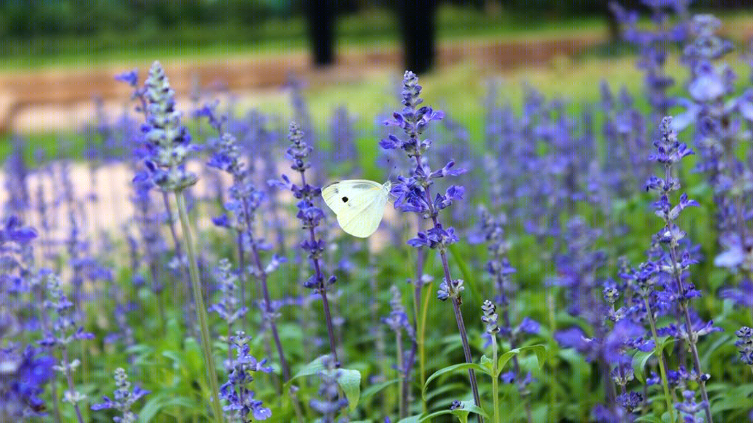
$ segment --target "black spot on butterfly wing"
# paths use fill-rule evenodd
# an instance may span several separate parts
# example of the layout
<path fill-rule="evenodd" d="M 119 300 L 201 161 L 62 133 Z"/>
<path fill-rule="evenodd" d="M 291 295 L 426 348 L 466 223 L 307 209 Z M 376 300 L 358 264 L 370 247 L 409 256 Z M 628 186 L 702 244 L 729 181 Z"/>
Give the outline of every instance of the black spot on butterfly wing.
<path fill-rule="evenodd" d="M 349 199 L 347 198 L 349 197 L 343 196 L 342 199 L 343 202 L 346 203 L 347 203 Z"/>

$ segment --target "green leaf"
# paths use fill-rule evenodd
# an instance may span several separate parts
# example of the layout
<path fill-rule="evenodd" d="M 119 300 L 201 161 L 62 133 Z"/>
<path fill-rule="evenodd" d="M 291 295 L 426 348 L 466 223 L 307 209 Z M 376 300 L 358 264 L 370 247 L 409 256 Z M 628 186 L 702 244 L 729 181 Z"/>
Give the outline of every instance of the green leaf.
<path fill-rule="evenodd" d="M 660 337 L 660 351 L 664 351 L 667 347 L 668 346 L 672 344 L 677 340 L 673 337 L 672 337 L 667 336 L 662 339 Z M 671 349 L 670 349 L 668 354 L 671 355 Z"/>
<path fill-rule="evenodd" d="M 546 347 L 542 344 L 528 346 L 521 348 L 521 351 L 528 349 L 533 349 L 537 359 L 538 364 L 540 369 L 544 367 L 545 362 L 547 358 L 547 352 Z"/>
<path fill-rule="evenodd" d="M 432 401 L 438 398 L 444 397 L 446 394 L 456 392 L 455 396 L 460 395 L 468 390 L 468 383 L 466 382 L 457 381 L 455 382 L 445 382 L 437 386 L 433 389 L 427 392 L 426 397 L 426 401 Z"/>
<path fill-rule="evenodd" d="M 580 388 L 584 386 L 591 373 L 591 368 L 580 354 L 576 353 L 574 349 L 565 349 L 558 352 L 558 357 L 567 362 L 571 369 L 571 377 L 567 384 L 572 388 Z"/>
<path fill-rule="evenodd" d="M 515 355 L 519 354 L 524 351 L 533 350 L 536 355 L 537 361 L 540 368 L 543 368 L 547 357 L 547 351 L 545 346 L 541 344 L 537 344 L 518 348 L 508 351 L 501 355 L 498 360 L 497 375 L 497 378 L 506 365 Z"/>
<path fill-rule="evenodd" d="M 722 398 L 712 403 L 711 409 L 713 413 L 719 413 L 725 411 L 740 409 L 747 409 L 753 406 L 753 384 L 748 383 L 726 390 Z"/>
<path fill-rule="evenodd" d="M 426 390 L 430 382 L 439 377 L 457 370 L 471 369 L 479 371 L 479 372 L 488 374 L 486 369 L 477 364 L 473 363 L 461 363 L 455 365 L 449 366 L 439 370 L 430 376 L 426 381 L 422 390 L 422 398 L 426 401 Z"/>
<path fill-rule="evenodd" d="M 449 409 L 445 410 L 441 410 L 422 417 L 414 422 L 423 422 L 428 420 L 429 422 L 430 420 L 441 415 L 445 415 L 452 414 L 454 413 L 450 410 Z M 401 421 L 397 423 L 403 423 L 403 420 L 401 420 Z"/>
<path fill-rule="evenodd" d="M 688 189 L 688 193 L 694 197 L 708 197 L 713 191 L 710 185 L 706 182 L 697 182 Z"/>
<path fill-rule="evenodd" d="M 334 371 L 340 371 L 337 381 L 349 402 L 349 408 L 351 412 L 357 407 L 360 397 L 360 388 L 361 374 L 358 370 L 346 369 L 342 368 Z M 293 381 L 299 378 L 318 374 L 328 371 L 324 365 L 324 359 L 329 356 L 323 355 L 310 362 L 286 383 L 286 390 Z"/>
<path fill-rule="evenodd" d="M 198 342 L 192 338 L 187 338 L 185 342 L 184 348 L 182 352 L 185 359 L 186 366 L 190 370 L 192 375 L 203 375 L 204 369 L 204 363 L 201 349 Z"/>
<path fill-rule="evenodd" d="M 708 393 L 719 392 L 723 392 L 728 390 L 732 388 L 734 385 L 728 383 L 720 382 L 716 382 L 712 383 L 709 383 L 706 387 L 706 389 Z"/>
<path fill-rule="evenodd" d="M 323 363 L 324 358 L 329 356 L 324 355 L 315 359 L 306 365 L 300 370 L 288 382 L 288 384 L 294 380 L 303 377 L 317 374 L 325 370 L 325 367 Z"/>
<path fill-rule="evenodd" d="M 374 395 L 388 386 L 389 386 L 400 381 L 400 379 L 394 379 L 392 380 L 383 382 L 370 386 L 364 390 L 361 394 L 361 398 L 365 399 L 373 395 Z"/>
<path fill-rule="evenodd" d="M 461 401 L 463 407 L 455 410 L 451 410 L 447 409 L 438 411 L 425 416 L 420 418 L 417 422 L 421 422 L 432 419 L 437 416 L 450 414 L 454 415 L 461 421 L 467 421 L 468 413 L 473 413 L 478 414 L 484 417 L 489 418 L 488 414 L 484 410 L 477 406 L 475 404 L 472 400 L 467 401 Z"/>
<path fill-rule="evenodd" d="M 480 365 L 486 369 L 487 369 L 487 374 L 493 375 L 493 368 L 494 364 L 493 361 L 484 355 L 483 354 L 480 361 Z"/>
<path fill-rule="evenodd" d="M 474 401 L 469 400 L 460 402 L 464 405 L 462 409 L 454 410 L 452 411 L 464 411 L 473 413 L 478 414 L 489 419 L 489 415 L 481 408 L 475 405 Z"/>
<path fill-rule="evenodd" d="M 421 415 L 414 415 L 416 416 L 412 416 L 404 418 L 398 421 L 398 423 L 419 423 L 420 421 Z"/>
<path fill-rule="evenodd" d="M 614 199 L 614 201 L 612 201 L 612 206 L 613 212 L 618 213 L 623 212 L 627 210 L 629 205 L 627 201 L 624 199 Z"/>
<path fill-rule="evenodd" d="M 522 351 L 518 348 L 506 352 L 499 357 L 497 370 L 498 374 L 494 376 L 498 377 L 504 368 L 507 363 L 512 359 L 512 357 L 520 353 Z"/>
<path fill-rule="evenodd" d="M 161 397 L 154 397 L 147 400 L 144 406 L 138 414 L 138 421 L 141 423 L 145 423 L 150 421 L 160 410 L 163 406 Z"/>
<path fill-rule="evenodd" d="M 701 359 L 704 369 L 708 365 L 704 363 L 709 363 L 716 350 L 723 346 L 727 346 L 731 344 L 734 344 L 732 335 L 725 334 L 717 337 L 711 344 L 706 346 L 705 351 Z"/>
<path fill-rule="evenodd" d="M 634 422 L 638 422 L 657 423 L 663 423 L 661 419 L 658 417 L 651 415 L 645 415 L 639 417 L 634 420 Z"/>
<path fill-rule="evenodd" d="M 178 352 L 174 351 L 163 351 L 162 354 L 165 357 L 169 359 L 173 362 L 173 367 L 176 369 L 185 368 L 186 366 L 184 358 L 182 354 Z"/>
<path fill-rule="evenodd" d="M 462 348 L 462 343 L 460 335 L 457 333 L 446 337 L 442 341 L 443 347 L 439 356 L 447 356 L 451 355 L 455 351 L 460 351 Z"/>
<path fill-rule="evenodd" d="M 349 402 L 349 409 L 352 413 L 356 409 L 360 398 L 360 390 L 361 374 L 358 370 L 346 369 L 339 369 L 340 374 L 337 379 L 337 381 Z"/>
<path fill-rule="evenodd" d="M 137 366 L 149 364 L 148 359 L 153 352 L 154 352 L 154 348 L 150 346 L 139 344 L 130 347 L 126 349 L 128 355 L 132 356 L 132 364 Z"/>
<path fill-rule="evenodd" d="M 672 423 L 670 414 L 668 412 L 664 412 L 660 418 L 653 415 L 647 415 L 641 416 L 632 421 L 636 422 L 659 423 Z"/>
<path fill-rule="evenodd" d="M 130 346 L 126 348 L 125 352 L 129 355 L 138 354 L 150 354 L 155 349 L 150 346 L 141 344 L 137 344 L 137 345 Z"/>
<path fill-rule="evenodd" d="M 142 409 L 137 413 L 139 423 L 145 423 L 151 421 L 162 409 L 170 407 L 178 407 L 192 409 L 196 406 L 196 401 L 183 397 L 178 397 L 170 398 L 164 395 L 154 397 L 148 400 Z"/>
<path fill-rule="evenodd" d="M 654 351 L 647 352 L 637 351 L 633 357 L 632 365 L 634 372 L 635 376 L 641 383 L 645 383 L 644 370 L 645 366 L 647 362 L 654 353 Z"/>

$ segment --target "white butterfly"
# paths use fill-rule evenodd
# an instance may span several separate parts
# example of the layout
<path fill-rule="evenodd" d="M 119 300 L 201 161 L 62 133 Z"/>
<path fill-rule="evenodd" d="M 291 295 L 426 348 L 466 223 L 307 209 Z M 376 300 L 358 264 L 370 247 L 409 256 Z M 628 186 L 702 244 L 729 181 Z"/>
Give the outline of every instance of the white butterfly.
<path fill-rule="evenodd" d="M 322 196 L 325 202 L 337 216 L 338 223 L 345 232 L 356 237 L 366 238 L 376 231 L 383 217 L 385 207 L 389 199 L 391 185 L 389 181 L 383 184 L 367 180 L 346 180 L 328 185 L 322 191 Z"/>

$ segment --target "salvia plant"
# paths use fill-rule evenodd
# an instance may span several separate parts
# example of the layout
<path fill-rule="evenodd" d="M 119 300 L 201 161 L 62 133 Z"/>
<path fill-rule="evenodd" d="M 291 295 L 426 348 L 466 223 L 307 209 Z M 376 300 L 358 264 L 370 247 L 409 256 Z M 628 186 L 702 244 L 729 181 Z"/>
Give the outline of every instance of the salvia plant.
<path fill-rule="evenodd" d="M 276 269 L 286 259 L 275 255 L 267 266 L 262 263 L 260 251 L 267 248 L 267 244 L 256 232 L 256 215 L 265 196 L 264 192 L 257 190 L 251 179 L 251 175 L 245 164 L 241 162 L 240 151 L 234 136 L 222 131 L 223 117 L 217 118 L 211 108 L 205 107 L 206 113 L 212 127 L 217 130 L 220 137 L 215 143 L 216 153 L 209 159 L 208 166 L 223 170 L 232 176 L 233 182 L 229 189 L 229 200 L 223 206 L 229 212 L 213 220 L 216 225 L 234 228 L 237 233 L 238 256 L 241 269 L 241 286 L 239 298 L 240 304 L 246 304 L 245 264 L 249 256 L 251 273 L 259 281 L 262 294 L 260 302 L 264 322 L 271 330 L 282 369 L 283 378 L 286 382 L 290 377 L 290 371 L 283 350 L 276 324 L 274 320 L 277 314 L 270 297 L 268 285 L 268 274 Z M 233 216 L 234 222 L 230 223 L 229 213 Z"/>
<path fill-rule="evenodd" d="M 332 316 L 328 295 L 328 287 L 337 281 L 336 275 L 325 276 L 322 257 L 327 248 L 321 234 L 317 234 L 317 229 L 324 218 L 324 212 L 314 203 L 321 193 L 321 188 L 307 183 L 306 172 L 312 166 L 309 157 L 314 148 L 304 140 L 304 134 L 296 123 L 291 123 L 289 128 L 288 137 L 290 144 L 286 152 L 286 158 L 292 162 L 290 168 L 300 174 L 300 185 L 293 183 L 288 176 L 282 175 L 281 180 L 269 180 L 270 184 L 289 190 L 293 195 L 297 202 L 296 206 L 298 210 L 296 216 L 304 233 L 300 248 L 306 252 L 313 269 L 312 275 L 303 282 L 304 287 L 312 290 L 321 298 L 328 337 L 331 356 L 338 368 L 339 364 Z"/>
<path fill-rule="evenodd" d="M 116 409 L 120 415 L 112 418 L 115 423 L 133 423 L 137 421 L 137 415 L 131 411 L 131 407 L 141 398 L 150 393 L 150 392 L 142 389 L 135 385 L 132 389 L 125 370 L 121 368 L 117 368 L 114 373 L 114 377 L 116 385 L 112 400 L 106 396 L 103 397 L 103 402 L 99 404 L 92 404 L 91 410 Z"/>
<path fill-rule="evenodd" d="M 338 380 L 341 375 L 341 370 L 337 369 L 335 359 L 328 355 L 322 359 L 323 369 L 319 374 L 320 380 L 317 397 L 311 399 L 309 406 L 321 415 L 319 421 L 323 423 L 348 422 L 348 418 L 336 418 L 339 411 L 348 407 L 348 400 L 340 395 L 339 391 Z"/>
<path fill-rule="evenodd" d="M 488 81 L 478 113 L 461 113 L 453 97 L 436 99 L 442 75 L 425 80 L 406 70 L 396 87 L 401 104 L 352 108 L 346 98 L 321 110 L 313 105 L 303 79 L 291 75 L 289 111 L 243 110 L 243 101 L 222 89 L 193 82 L 185 102 L 158 61 L 143 76 L 135 69 L 115 77 L 133 93 L 115 113 L 98 102 L 93 120 L 76 137 L 60 137 L 56 150 L 30 149 L 27 139 L 14 137 L 2 166 L 3 192 L 0 225 L 0 421 L 101 422 L 447 422 L 753 422 L 753 262 L 751 234 L 753 91 L 753 55 L 725 39 L 723 21 L 709 15 L 692 16 L 686 0 L 643 0 L 637 12 L 615 3 L 611 6 L 643 80 L 622 88 L 609 79 L 593 85 L 594 103 L 548 95 L 526 83 L 518 103 L 505 82 Z M 380 229 L 365 241 L 344 234 L 320 194 L 327 184 L 345 179 L 390 180 L 392 188 Z M 424 104 L 424 96 L 447 109 L 447 114 Z M 477 77 L 458 88 L 472 92 Z"/>
<path fill-rule="evenodd" d="M 171 87 L 162 67 L 159 62 L 155 62 L 150 69 L 149 75 L 145 82 L 145 139 L 148 151 L 145 164 L 155 185 L 164 192 L 172 192 L 175 196 L 188 257 L 190 277 L 197 318 L 199 322 L 202 349 L 211 388 L 214 417 L 218 421 L 223 420 L 219 408 L 219 392 L 214 358 L 210 343 L 210 336 L 207 319 L 207 311 L 204 304 L 196 253 L 186 205 L 185 189 L 195 184 L 198 176 L 186 169 L 186 158 L 193 149 L 190 143 L 191 138 L 185 126 L 181 124 L 181 112 L 175 109 L 175 94 Z"/>
<path fill-rule="evenodd" d="M 258 371 L 270 373 L 272 368 L 264 366 L 266 360 L 257 361 L 254 357 L 250 355 L 249 338 L 241 331 L 237 331 L 235 335 L 229 338 L 233 353 L 225 362 L 225 366 L 228 376 L 227 382 L 221 386 L 221 397 L 225 402 L 223 409 L 228 422 L 245 422 L 257 420 L 267 420 L 271 415 L 271 411 L 263 405 L 262 401 L 255 398 L 255 392 L 249 389 L 249 384 L 254 380 L 253 373 Z"/>
<path fill-rule="evenodd" d="M 74 313 L 73 304 L 62 290 L 59 277 L 52 273 L 48 273 L 45 278 L 46 282 L 46 289 L 48 297 L 43 306 L 49 310 L 50 320 L 50 325 L 47 329 L 44 338 L 39 342 L 43 345 L 59 351 L 59 362 L 53 368 L 60 373 L 66 382 L 62 397 L 64 402 L 70 403 L 73 407 L 78 421 L 84 422 L 79 404 L 86 399 L 86 395 L 76 389 L 76 385 L 73 376 L 74 371 L 80 366 L 82 360 L 72 358 L 70 354 L 71 344 L 77 340 L 93 339 L 93 334 L 85 332 L 82 326 L 76 322 L 78 316 Z"/>

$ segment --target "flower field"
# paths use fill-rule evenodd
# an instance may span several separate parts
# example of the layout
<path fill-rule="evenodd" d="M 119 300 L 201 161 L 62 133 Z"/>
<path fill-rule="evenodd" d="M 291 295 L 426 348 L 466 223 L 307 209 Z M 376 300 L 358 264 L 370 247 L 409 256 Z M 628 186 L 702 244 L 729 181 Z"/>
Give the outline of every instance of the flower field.
<path fill-rule="evenodd" d="M 160 62 L 116 76 L 133 91 L 119 115 L 102 112 L 80 134 L 84 142 L 80 154 L 61 137 L 53 153 L 16 139 L 3 167 L 3 212 L 0 233 L 0 422 L 401 422 L 753 422 L 753 160 L 753 51 L 719 37 L 721 22 L 710 15 L 689 16 L 683 2 L 652 2 L 651 25 L 644 25 L 633 11 L 614 8 L 644 80 L 625 88 L 603 77 L 596 102 L 541 94 L 534 85 L 524 85 L 522 100 L 511 101 L 507 84 L 485 80 L 485 95 L 476 99 L 478 116 L 452 112 L 453 97 L 428 105 L 433 87 L 408 70 L 396 86 L 385 86 L 390 102 L 359 99 L 357 109 L 312 110 L 296 77 L 289 82 L 291 116 L 262 108 L 245 109 L 230 97 L 196 92 L 183 109 Z"/>

